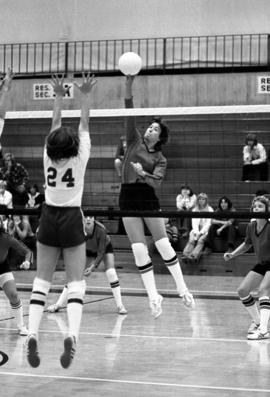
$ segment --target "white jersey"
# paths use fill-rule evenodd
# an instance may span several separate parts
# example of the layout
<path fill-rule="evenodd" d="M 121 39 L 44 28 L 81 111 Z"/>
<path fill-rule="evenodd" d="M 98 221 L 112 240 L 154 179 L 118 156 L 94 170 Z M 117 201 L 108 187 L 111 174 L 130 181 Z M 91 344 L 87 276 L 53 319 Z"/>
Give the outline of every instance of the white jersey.
<path fill-rule="evenodd" d="M 81 205 L 84 183 L 84 179 L 87 163 L 90 155 L 91 143 L 89 133 L 88 131 L 79 132 L 80 143 L 78 155 L 69 159 L 65 159 L 58 162 L 53 162 L 47 155 L 46 147 L 45 145 L 43 158 L 44 168 L 44 172 L 46 184 L 45 193 L 45 201 L 47 205 L 62 207 L 80 207 Z"/>

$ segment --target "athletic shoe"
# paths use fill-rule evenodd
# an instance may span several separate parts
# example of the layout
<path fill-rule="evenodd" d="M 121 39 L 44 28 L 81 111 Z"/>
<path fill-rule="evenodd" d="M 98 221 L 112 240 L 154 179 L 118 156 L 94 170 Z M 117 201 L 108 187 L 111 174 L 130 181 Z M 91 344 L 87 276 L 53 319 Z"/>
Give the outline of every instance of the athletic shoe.
<path fill-rule="evenodd" d="M 76 351 L 76 341 L 75 336 L 70 336 L 64 339 L 64 351 L 60 358 L 60 361 L 63 368 L 68 368 L 72 362 L 73 359 Z"/>
<path fill-rule="evenodd" d="M 36 335 L 29 335 L 27 342 L 27 359 L 30 365 L 35 368 L 39 366 L 40 364 L 40 359 L 38 351 L 37 342 L 37 338 L 34 336 Z"/>
<path fill-rule="evenodd" d="M 124 306 L 123 305 L 117 308 L 117 310 L 118 314 L 122 315 L 126 315 L 128 313 Z"/>
<path fill-rule="evenodd" d="M 162 304 L 163 298 L 162 296 L 158 294 L 158 296 L 156 300 L 154 300 L 150 301 L 151 314 L 153 315 L 155 319 L 159 317 L 162 313 L 162 309 L 161 304 Z"/>
<path fill-rule="evenodd" d="M 248 330 L 247 334 L 249 335 L 250 334 L 254 334 L 252 333 L 256 332 L 259 327 L 259 324 L 256 324 L 254 320 L 253 320 Z"/>
<path fill-rule="evenodd" d="M 248 340 L 259 340 L 266 339 L 270 338 L 270 335 L 268 331 L 264 333 L 261 332 L 259 326 L 258 329 L 251 334 L 248 334 L 247 337 Z"/>
<path fill-rule="evenodd" d="M 60 308 L 57 304 L 53 304 L 49 306 L 48 305 L 47 311 L 51 313 L 58 312 Z"/>
<path fill-rule="evenodd" d="M 25 327 L 27 326 L 22 325 L 24 326 L 18 327 L 18 331 L 19 335 L 24 336 L 28 336 L 28 332 L 29 333 L 27 328 Z"/>
<path fill-rule="evenodd" d="M 186 291 L 183 295 L 179 295 L 182 300 L 183 304 L 189 309 L 193 309 L 195 306 L 195 302 L 193 296 L 189 291 L 190 290 L 186 290 Z"/>

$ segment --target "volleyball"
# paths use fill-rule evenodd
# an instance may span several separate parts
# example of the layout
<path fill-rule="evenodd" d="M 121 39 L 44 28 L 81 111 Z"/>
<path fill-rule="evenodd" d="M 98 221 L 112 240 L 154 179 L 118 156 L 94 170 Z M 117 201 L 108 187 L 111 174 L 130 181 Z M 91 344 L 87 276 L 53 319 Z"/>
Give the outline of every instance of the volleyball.
<path fill-rule="evenodd" d="M 131 76 L 138 74 L 141 69 L 142 65 L 142 60 L 140 56 L 136 53 L 132 52 L 127 52 L 123 54 L 122 54 L 120 58 L 119 59 L 118 65 L 121 72 L 126 75 L 133 75 Z"/>

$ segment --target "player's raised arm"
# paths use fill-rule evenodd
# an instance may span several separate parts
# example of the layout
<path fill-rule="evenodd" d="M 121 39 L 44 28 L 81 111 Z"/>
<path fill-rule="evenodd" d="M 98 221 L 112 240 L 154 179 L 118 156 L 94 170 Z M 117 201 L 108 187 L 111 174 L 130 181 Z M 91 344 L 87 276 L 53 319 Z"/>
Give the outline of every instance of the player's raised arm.
<path fill-rule="evenodd" d="M 90 73 L 86 74 L 83 73 L 83 81 L 81 85 L 80 85 L 76 82 L 74 82 L 74 83 L 80 92 L 82 97 L 81 108 L 81 115 L 79 127 L 79 132 L 84 131 L 89 131 L 89 120 L 90 104 L 90 100 L 91 96 L 90 94 L 93 87 L 97 82 L 94 75 L 91 76 Z"/>
<path fill-rule="evenodd" d="M 5 118 L 6 108 L 6 103 L 7 95 L 11 88 L 12 80 L 14 76 L 14 73 L 11 71 L 13 70 L 9 68 L 6 74 L 0 82 L 0 118 L 4 119 Z"/>
<path fill-rule="evenodd" d="M 53 75 L 52 78 L 51 83 L 53 87 L 55 95 L 54 105 L 53 110 L 53 115 L 52 119 L 51 132 L 61 127 L 61 114 L 63 102 L 63 97 L 65 94 L 66 90 L 63 85 L 64 81 L 64 76 Z"/>

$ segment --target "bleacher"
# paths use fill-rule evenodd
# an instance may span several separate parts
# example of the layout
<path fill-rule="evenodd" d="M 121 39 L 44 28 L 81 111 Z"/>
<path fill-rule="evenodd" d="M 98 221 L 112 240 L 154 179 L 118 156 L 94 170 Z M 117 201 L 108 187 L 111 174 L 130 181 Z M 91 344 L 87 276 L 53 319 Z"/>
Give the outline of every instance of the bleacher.
<path fill-rule="evenodd" d="M 267 149 L 270 148 L 269 120 L 270 116 L 266 114 L 227 114 L 225 115 L 207 115 L 168 116 L 164 118 L 171 131 L 170 143 L 164 148 L 164 153 L 168 161 L 168 167 L 166 177 L 159 192 L 162 209 L 176 210 L 176 198 L 182 184 L 188 183 L 196 193 L 204 192 L 208 194 L 210 203 L 215 208 L 220 197 L 224 195 L 228 196 L 237 210 L 248 210 L 255 192 L 260 189 L 270 192 L 270 182 L 241 182 L 242 164 L 242 150 L 246 134 L 252 131 L 258 134 L 259 141 L 263 143 Z M 92 145 L 91 157 L 88 164 L 85 181 L 85 189 L 83 199 L 83 206 L 96 209 L 118 209 L 118 196 L 120 188 L 120 182 L 114 169 L 114 156 L 120 136 L 124 134 L 124 117 L 107 117 L 90 119 L 90 126 Z M 28 169 L 31 182 L 43 185 L 42 155 L 44 140 L 50 128 L 50 120 L 14 120 L 10 119 L 6 121 L 2 141 L 3 152 L 11 151 L 19 161 Z M 185 272 L 211 271 L 211 262 L 219 275 L 227 272 L 220 254 L 213 254 L 202 260 L 197 268 L 192 270 L 189 264 Z M 113 242 L 116 250 L 123 251 L 127 254 L 130 250 L 127 237 L 117 235 L 118 227 L 118 219 L 103 220 L 113 237 Z M 139 116 L 137 120 L 138 127 L 143 131 L 151 118 Z M 63 121 L 77 129 L 78 119 L 69 119 Z M 247 220 L 242 220 L 240 238 L 243 238 Z M 178 247 L 180 251 L 185 243 L 183 240 Z M 244 255 L 240 262 L 246 263 Z"/>

